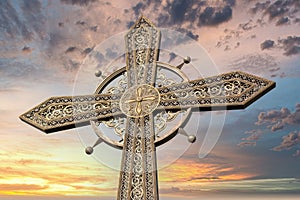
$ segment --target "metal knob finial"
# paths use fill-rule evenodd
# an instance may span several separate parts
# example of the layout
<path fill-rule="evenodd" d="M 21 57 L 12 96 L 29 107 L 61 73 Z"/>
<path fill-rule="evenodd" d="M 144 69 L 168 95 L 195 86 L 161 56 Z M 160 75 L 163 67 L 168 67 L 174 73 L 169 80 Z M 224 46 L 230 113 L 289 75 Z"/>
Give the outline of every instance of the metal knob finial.
<path fill-rule="evenodd" d="M 184 58 L 183 61 L 185 64 L 189 64 L 191 62 L 191 58 L 192 57 L 188 56 Z"/>
<path fill-rule="evenodd" d="M 182 68 L 184 64 L 189 64 L 191 62 L 191 58 L 192 57 L 188 56 L 184 58 L 182 63 L 177 66 L 178 69 L 181 69 Z"/>
<path fill-rule="evenodd" d="M 102 143 L 104 141 L 100 138 L 99 137 L 93 146 L 90 146 L 86 147 L 85 151 L 86 153 L 86 154 L 90 155 L 94 152 L 94 148 L 98 145 Z"/>
<path fill-rule="evenodd" d="M 102 75 L 102 71 L 101 70 L 97 70 L 95 73 L 95 74 L 96 77 L 100 77 Z"/>
<path fill-rule="evenodd" d="M 194 143 L 196 140 L 196 136 L 195 135 L 191 135 L 187 134 L 185 130 L 183 128 L 179 128 L 178 131 L 181 135 L 183 135 L 187 137 L 189 142 L 192 143 Z"/>
<path fill-rule="evenodd" d="M 94 150 L 93 147 L 90 146 L 85 149 L 86 154 L 91 155 L 92 154 Z"/>

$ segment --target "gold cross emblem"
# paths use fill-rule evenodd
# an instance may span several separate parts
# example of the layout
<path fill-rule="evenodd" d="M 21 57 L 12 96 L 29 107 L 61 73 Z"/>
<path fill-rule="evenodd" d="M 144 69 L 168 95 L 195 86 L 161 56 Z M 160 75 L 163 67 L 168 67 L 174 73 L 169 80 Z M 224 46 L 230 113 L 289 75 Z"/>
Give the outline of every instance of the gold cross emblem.
<path fill-rule="evenodd" d="M 160 95 L 157 89 L 150 85 L 144 84 L 142 85 L 134 86 L 128 89 L 122 96 L 120 100 L 120 108 L 122 112 L 126 115 L 130 117 L 142 117 L 149 114 L 154 110 L 156 109 L 160 101 Z"/>

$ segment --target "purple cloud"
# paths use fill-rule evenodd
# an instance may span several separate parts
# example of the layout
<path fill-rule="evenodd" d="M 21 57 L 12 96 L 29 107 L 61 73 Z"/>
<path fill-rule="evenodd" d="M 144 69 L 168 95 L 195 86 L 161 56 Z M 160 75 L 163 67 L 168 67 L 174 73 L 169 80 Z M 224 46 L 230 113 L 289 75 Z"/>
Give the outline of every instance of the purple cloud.
<path fill-rule="evenodd" d="M 255 125 L 259 125 L 266 124 L 268 128 L 275 132 L 275 131 L 283 129 L 287 124 L 292 125 L 296 125 L 300 124 L 300 104 L 296 104 L 294 113 L 293 111 L 292 113 L 288 108 L 282 108 L 279 110 L 272 110 L 265 112 L 261 112 L 258 116 L 258 120 Z"/>
<path fill-rule="evenodd" d="M 288 150 L 292 148 L 298 144 L 300 143 L 300 130 L 299 132 L 295 131 L 296 132 L 291 132 L 287 135 L 282 137 L 282 141 L 281 144 L 273 148 L 272 150 L 277 151 L 279 151 Z M 298 152 L 297 150 L 296 154 Z"/>
<path fill-rule="evenodd" d="M 300 125 L 300 104 L 296 104 L 294 113 L 287 108 L 282 108 L 279 110 L 272 110 L 265 112 L 261 112 L 258 116 L 258 121 L 254 124 L 259 125 L 265 125 L 267 129 L 271 130 L 273 132 L 284 129 L 288 125 Z M 274 151 L 279 151 L 288 150 L 293 148 L 300 144 L 300 131 L 295 131 L 283 136 L 280 144 L 271 149 Z M 257 141 L 260 139 L 263 134 L 268 133 L 267 131 L 263 131 L 259 129 L 257 130 L 252 130 L 244 132 L 251 135 L 241 139 L 244 141 L 237 145 L 241 147 L 250 146 L 255 146 Z M 297 150 L 292 156 L 296 156 L 300 155 L 300 150 Z"/>

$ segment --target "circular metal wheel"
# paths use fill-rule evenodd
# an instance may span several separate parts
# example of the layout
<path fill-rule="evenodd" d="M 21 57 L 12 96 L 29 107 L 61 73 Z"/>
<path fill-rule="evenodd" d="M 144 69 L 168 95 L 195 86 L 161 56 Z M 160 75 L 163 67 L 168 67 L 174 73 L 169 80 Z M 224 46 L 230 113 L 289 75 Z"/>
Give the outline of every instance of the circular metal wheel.
<path fill-rule="evenodd" d="M 191 112 L 191 108 L 187 109 L 177 110 L 176 111 L 170 110 L 155 110 L 153 114 L 155 126 L 155 146 L 159 146 L 167 142 L 171 139 L 176 135 L 179 128 L 184 125 L 184 124 L 190 116 Z M 125 128 L 121 126 L 126 124 L 126 115 L 119 115 L 106 120 L 96 121 L 90 121 L 92 127 L 97 136 L 103 141 L 107 144 L 111 146 L 119 149 L 123 149 L 123 138 L 124 140 Z M 122 67 L 124 68 L 119 69 L 103 80 L 96 90 L 95 94 L 107 93 L 114 94 L 120 94 L 124 93 L 127 89 L 127 80 L 126 67 Z M 157 74 L 156 81 L 154 86 L 157 88 L 170 85 L 176 83 L 184 82 L 189 80 L 183 72 L 177 68 L 166 63 L 161 62 L 157 62 Z M 113 129 L 114 135 L 108 132 L 112 132 L 107 129 Z"/>

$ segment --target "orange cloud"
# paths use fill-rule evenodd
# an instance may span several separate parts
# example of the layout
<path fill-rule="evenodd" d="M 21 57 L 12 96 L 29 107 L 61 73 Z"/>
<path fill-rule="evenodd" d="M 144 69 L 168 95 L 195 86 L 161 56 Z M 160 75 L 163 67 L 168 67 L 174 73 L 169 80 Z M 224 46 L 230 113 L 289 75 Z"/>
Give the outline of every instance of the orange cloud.
<path fill-rule="evenodd" d="M 169 167 L 160 171 L 160 180 L 163 182 L 183 182 L 189 184 L 200 182 L 221 181 L 238 180 L 242 180 L 254 176 L 254 174 L 250 174 L 241 172 L 238 172 L 235 168 L 222 165 L 218 164 L 210 163 L 202 163 L 198 160 L 192 161 L 194 160 L 189 160 L 181 159 Z"/>

